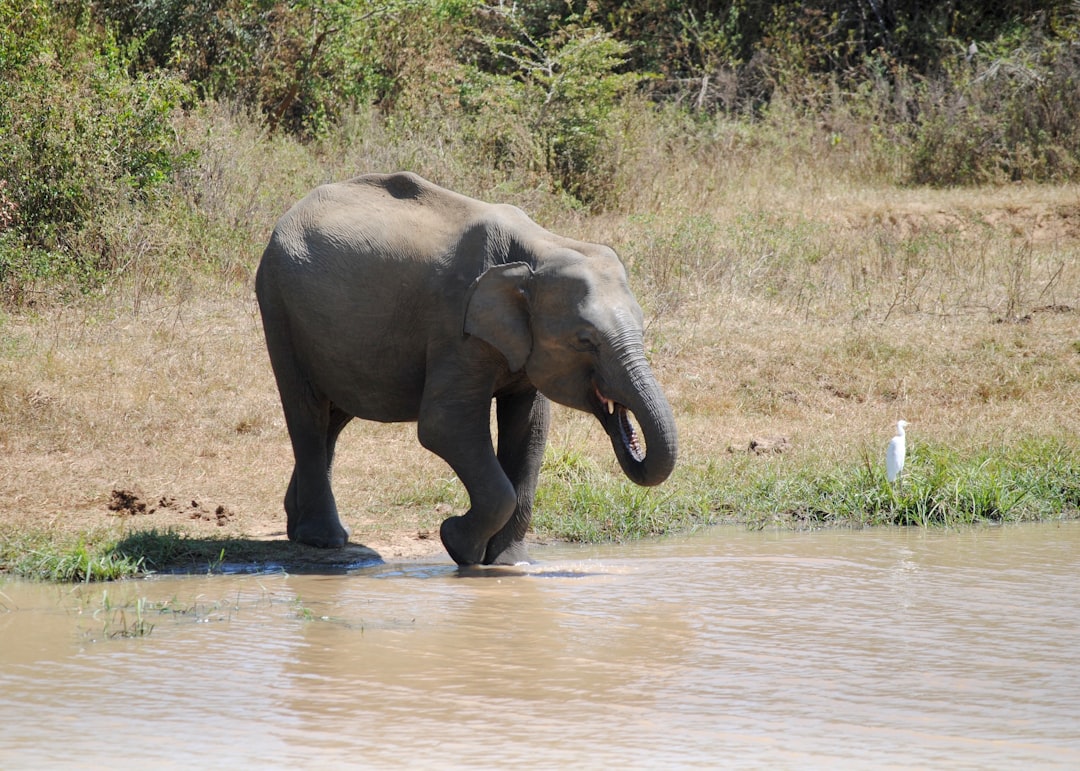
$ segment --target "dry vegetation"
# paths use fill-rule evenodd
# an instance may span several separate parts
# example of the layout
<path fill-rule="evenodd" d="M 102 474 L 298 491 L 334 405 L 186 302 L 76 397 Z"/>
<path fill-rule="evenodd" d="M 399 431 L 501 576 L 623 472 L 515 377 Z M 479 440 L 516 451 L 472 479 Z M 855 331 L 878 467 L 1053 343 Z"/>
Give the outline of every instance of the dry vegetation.
<path fill-rule="evenodd" d="M 1073 475 L 1080 418 L 1080 193 L 1074 186 L 1024 186 L 932 191 L 866 183 L 842 171 L 845 159 L 792 160 L 763 153 L 641 155 L 621 171 L 628 201 L 623 212 L 590 217 L 558 206 L 536 192 L 500 193 L 498 186 L 443 173 L 437 150 L 379 144 L 377 126 L 356 134 L 318 168 L 297 144 L 267 139 L 241 117 L 224 112 L 208 117 L 197 188 L 217 209 L 203 232 L 163 233 L 135 220 L 123 224 L 133 249 L 131 269 L 102 295 L 14 309 L 0 317 L 0 532 L 35 531 L 71 535 L 174 528 L 188 534 L 283 538 L 284 518 L 280 503 L 292 461 L 250 285 L 261 246 L 278 214 L 311 184 L 363 170 L 407 167 L 468 192 L 519 203 L 554 230 L 615 245 L 629 263 L 637 292 L 649 316 L 648 345 L 680 422 L 682 461 L 668 488 L 692 486 L 705 470 L 737 479 L 766 464 L 780 474 L 877 464 L 897 418 L 909 419 L 911 443 L 952 448 L 963 455 L 1049 436 L 1071 447 Z M 335 478 L 341 509 L 355 539 L 387 557 L 442 553 L 435 531 L 439 520 L 468 503 L 447 467 L 415 442 L 414 427 L 356 423 L 342 437 Z M 558 464 L 580 455 L 613 480 L 619 477 L 605 437 L 586 416 L 558 410 L 545 486 L 565 484 Z M 224 233 L 236 248 L 217 259 L 218 271 L 138 263 L 139 247 L 170 237 L 192 252 Z M 779 456 L 746 453 L 752 438 L 787 437 L 791 447 Z"/>

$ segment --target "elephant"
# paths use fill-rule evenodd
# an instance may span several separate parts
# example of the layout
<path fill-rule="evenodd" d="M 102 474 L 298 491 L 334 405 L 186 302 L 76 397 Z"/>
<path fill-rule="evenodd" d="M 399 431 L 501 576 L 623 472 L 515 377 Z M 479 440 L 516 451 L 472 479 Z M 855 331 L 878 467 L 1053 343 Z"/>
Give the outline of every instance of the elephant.
<path fill-rule="evenodd" d="M 610 437 L 616 458 L 627 477 L 643 487 L 661 484 L 675 468 L 678 435 L 672 410 L 645 356 L 642 312 L 629 288 L 626 267 L 611 247 L 561 237 L 541 227 L 516 206 L 483 202 L 443 188 L 409 172 L 365 175 L 315 188 L 278 220 L 257 269 L 255 285 L 270 361 L 280 395 L 295 462 L 284 500 L 289 540 L 320 547 L 342 547 L 348 540 L 330 485 L 337 436 L 352 418 L 383 422 L 416 422 L 419 443 L 448 462 L 468 493 L 470 509 L 441 523 L 440 538 L 450 557 L 460 566 L 528 563 L 525 541 L 551 418 L 551 401 L 595 415 Z M 495 401 L 497 446 L 491 433 L 491 401 Z"/>

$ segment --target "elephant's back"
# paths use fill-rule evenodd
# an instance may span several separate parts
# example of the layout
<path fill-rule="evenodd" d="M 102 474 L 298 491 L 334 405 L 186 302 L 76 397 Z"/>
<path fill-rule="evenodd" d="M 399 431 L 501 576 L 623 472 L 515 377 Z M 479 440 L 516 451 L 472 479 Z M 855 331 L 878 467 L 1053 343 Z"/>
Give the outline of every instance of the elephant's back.
<path fill-rule="evenodd" d="M 350 259 L 408 261 L 427 260 L 446 253 L 459 238 L 465 224 L 481 214 L 488 205 L 441 188 L 412 173 L 364 175 L 347 181 L 327 184 L 314 189 L 279 220 L 271 240 L 272 249 L 291 259 L 314 261 L 325 259 Z"/>

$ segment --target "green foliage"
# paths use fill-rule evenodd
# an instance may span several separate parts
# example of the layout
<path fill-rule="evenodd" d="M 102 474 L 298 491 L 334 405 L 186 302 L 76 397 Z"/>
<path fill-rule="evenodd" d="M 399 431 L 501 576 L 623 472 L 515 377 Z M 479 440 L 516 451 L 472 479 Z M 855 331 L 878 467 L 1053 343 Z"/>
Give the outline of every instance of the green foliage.
<path fill-rule="evenodd" d="M 990 8 L 966 3 L 928 8 L 901 3 L 879 22 L 873 36 L 854 24 L 841 3 L 822 3 L 835 8 L 831 14 L 812 6 L 778 8 L 761 49 L 769 54 L 768 73 L 786 100 L 801 107 L 806 117 L 830 116 L 841 106 L 862 119 L 893 126 L 884 136 L 905 148 L 909 182 L 934 185 L 981 184 L 1024 180 L 1055 181 L 1074 179 L 1080 171 L 1080 132 L 1073 118 L 1080 103 L 1080 55 L 1075 47 L 1080 34 L 1080 15 L 1061 2 L 1039 2 Z"/>
<path fill-rule="evenodd" d="M 139 577 L 158 572 L 180 572 L 211 573 L 220 569 L 226 558 L 234 562 L 265 566 L 281 565 L 290 555 L 295 559 L 295 550 L 288 541 L 256 541 L 226 537 L 197 538 L 172 529 L 160 530 L 154 528 L 117 535 L 114 529 L 104 528 L 85 533 L 76 539 L 47 532 L 0 532 L 0 573 L 36 580 L 85 583 Z"/>
<path fill-rule="evenodd" d="M 512 4 L 465 0 L 138 0 L 0 1 L 0 294 L 7 303 L 28 302 L 42 286 L 83 289 L 105 285 L 130 266 L 132 247 L 163 261 L 208 253 L 207 243 L 228 236 L 230 256 L 216 264 L 242 280 L 253 227 L 238 229 L 258 203 L 278 212 L 281 205 L 262 182 L 274 169 L 233 169 L 214 160 L 196 169 L 197 149 L 216 151 L 228 138 L 207 136 L 204 115 L 230 111 L 262 117 L 261 142 L 292 142 L 320 167 L 304 181 L 368 169 L 409 167 L 449 184 L 554 194 L 557 208 L 615 209 L 642 191 L 642 157 L 661 163 L 685 149 L 703 158 L 760 156 L 772 147 L 793 164 L 848 164 L 852 178 L 937 185 L 1080 179 L 1080 17 L 1071 1 L 1045 0 L 988 5 L 971 0 L 930 6 L 913 0 L 869 6 L 856 0 L 680 2 L 673 0 L 536 0 Z M 667 303 L 684 290 L 690 271 L 673 259 L 654 275 Z M 251 200 L 225 215 L 215 189 L 247 173 Z M 779 261 L 762 286 L 765 291 L 791 291 Z M 686 241 L 700 237 L 723 244 L 705 220 L 692 221 Z M 375 125 L 377 138 L 355 135 L 361 122 Z M 777 238 L 759 226 L 754 248 Z M 657 127 L 674 123 L 686 127 L 669 135 Z M 701 188 L 716 181 L 687 179 Z M 733 162 L 730 175 L 747 171 Z"/>
<path fill-rule="evenodd" d="M 236 100 L 264 113 L 270 125 L 310 139 L 323 137 L 347 113 L 361 104 L 376 103 L 389 110 L 407 93 L 436 88 L 439 65 L 446 63 L 438 50 L 459 35 L 449 35 L 480 3 L 476 0 L 385 0 L 376 4 L 361 0 L 308 0 L 292 3 L 259 0 L 143 0 L 135 14 L 124 0 L 105 0 L 95 6 L 101 18 L 116 26 L 125 38 L 145 40 L 141 57 L 142 68 L 167 67 L 179 72 L 197 87 L 203 99 Z"/>
<path fill-rule="evenodd" d="M 68 29 L 43 6 L 29 28 L 24 13 L 0 22 L 0 50 L 4 56 L 0 77 L 6 98 L 0 104 L 0 285 L 10 297 L 22 286 L 37 279 L 73 278 L 81 286 L 94 285 L 116 266 L 117 256 L 101 228 L 100 220 L 119 205 L 149 201 L 190 158 L 178 144 L 171 118 L 188 90 L 173 76 L 157 71 L 129 75 L 132 46 L 123 44 L 113 35 L 93 29 Z"/>
<path fill-rule="evenodd" d="M 52 27 L 52 5 L 42 0 L 0 0 L 0 72 L 6 76 L 33 61 L 48 45 L 49 34 Z"/>
<path fill-rule="evenodd" d="M 147 617 L 152 610 L 164 611 L 154 608 L 154 604 L 141 597 L 132 602 L 115 602 L 106 592 L 102 592 L 101 607 L 94 613 L 94 617 L 102 622 L 102 636 L 111 639 L 131 639 L 149 636 L 155 625 Z M 129 620 L 129 612 L 132 616 Z"/>
<path fill-rule="evenodd" d="M 533 526 L 539 532 L 566 540 L 582 542 L 621 541 L 687 530 L 716 521 L 707 498 L 681 484 L 674 490 L 637 487 L 620 474 L 606 473 L 586 457 L 576 452 L 550 450 L 545 458 L 536 499 Z"/>
<path fill-rule="evenodd" d="M 108 537 L 103 539 L 91 534 L 76 540 L 58 539 L 42 533 L 0 533 L 0 571 L 29 579 L 68 582 L 84 582 L 107 581 L 130 577 L 144 572 L 143 560 L 115 550 L 116 542 Z"/>
<path fill-rule="evenodd" d="M 598 28 L 571 24 L 540 40 L 533 38 L 512 13 L 506 16 L 506 28 L 483 38 L 490 57 L 490 71 L 475 69 L 462 88 L 461 103 L 478 123 L 489 155 L 497 165 L 518 165 L 550 175 L 558 187 L 582 202 L 599 206 L 611 199 L 612 157 L 609 150 L 615 138 L 613 116 L 621 98 L 646 76 L 641 74 L 619 72 L 630 46 Z"/>
<path fill-rule="evenodd" d="M 937 525 L 1030 521 L 1076 514 L 1080 503 L 1080 471 L 1075 452 L 1059 442 L 1029 441 L 1012 450 L 997 449 L 987 450 L 969 459 L 958 459 L 953 452 L 935 447 L 917 448 L 910 484 L 901 488 L 891 512 L 892 519 L 896 524 Z"/>
<path fill-rule="evenodd" d="M 1074 447 L 1056 440 L 1031 440 L 1013 448 L 989 448 L 964 456 L 947 447 L 920 443 L 911 448 L 901 482 L 894 488 L 885 481 L 883 468 L 869 458 L 860 466 L 818 471 L 810 468 L 782 474 L 778 468 L 768 468 L 739 493 L 734 508 L 747 513 L 747 520 L 761 525 L 782 524 L 801 526 L 840 525 L 883 525 L 949 526 L 1041 520 L 1080 516 L 1080 467 Z"/>

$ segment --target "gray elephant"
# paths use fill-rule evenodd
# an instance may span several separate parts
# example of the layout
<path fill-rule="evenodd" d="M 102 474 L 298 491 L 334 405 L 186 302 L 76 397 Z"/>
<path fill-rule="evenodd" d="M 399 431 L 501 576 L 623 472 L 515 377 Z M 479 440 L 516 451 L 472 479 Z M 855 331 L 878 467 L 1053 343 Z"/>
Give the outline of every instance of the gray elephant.
<path fill-rule="evenodd" d="M 616 457 L 630 480 L 647 487 L 665 481 L 676 463 L 677 439 L 672 411 L 643 353 L 643 315 L 628 286 L 625 269 L 612 249 L 551 234 L 514 206 L 489 204 L 451 192 L 410 173 L 366 175 L 315 189 L 279 220 L 261 260 L 255 283 L 269 352 L 296 460 L 285 498 L 289 539 L 321 547 L 341 547 L 347 540 L 331 488 L 331 469 L 337 436 L 353 417 L 384 422 L 417 421 L 419 443 L 448 462 L 469 493 L 470 510 L 444 520 L 440 532 L 445 549 L 458 564 L 513 564 L 529 560 L 524 544 L 550 421 L 550 400 L 595 415 L 611 438 Z M 495 450 L 490 429 L 491 399 L 496 401 L 498 436 Z"/>

